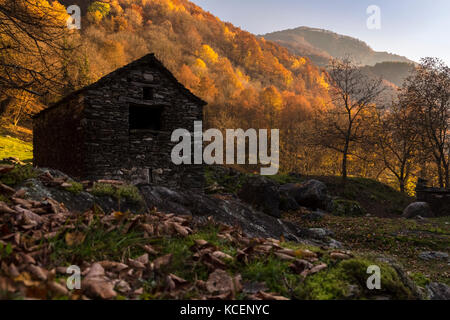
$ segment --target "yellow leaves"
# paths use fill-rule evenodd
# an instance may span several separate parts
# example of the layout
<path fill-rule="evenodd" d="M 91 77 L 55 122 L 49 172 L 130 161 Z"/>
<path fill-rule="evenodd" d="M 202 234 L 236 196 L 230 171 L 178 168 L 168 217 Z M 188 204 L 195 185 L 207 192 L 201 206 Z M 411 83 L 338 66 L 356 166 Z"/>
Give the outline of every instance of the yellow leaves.
<path fill-rule="evenodd" d="M 194 66 L 200 69 L 206 69 L 207 67 L 205 63 L 202 59 L 198 58 L 195 61 L 195 62 Z"/>
<path fill-rule="evenodd" d="M 27 272 L 22 272 L 21 274 L 14 279 L 14 281 L 18 282 L 22 282 L 26 287 L 34 287 L 39 286 L 40 282 L 38 281 L 33 281 L 30 274 Z"/>
<path fill-rule="evenodd" d="M 321 76 L 317 78 L 317 84 L 319 84 L 322 88 L 327 89 L 329 88 L 329 85 L 325 78 L 325 76 L 323 73 Z"/>
<path fill-rule="evenodd" d="M 227 39 L 231 40 L 235 38 L 236 35 L 237 34 L 231 31 L 230 30 L 226 25 L 224 28 L 224 34 Z"/>
<path fill-rule="evenodd" d="M 114 211 L 113 214 L 114 218 L 118 220 L 122 219 L 127 216 L 127 213 L 126 213 L 119 211 Z"/>
<path fill-rule="evenodd" d="M 173 12 L 182 11 L 186 11 L 186 10 L 182 4 L 181 4 L 176 0 L 166 0 L 166 2 L 165 2 L 169 11 L 175 11 Z"/>
<path fill-rule="evenodd" d="M 306 59 L 302 57 L 298 59 L 296 58 L 294 58 L 293 61 L 291 68 L 295 70 L 299 69 L 302 66 L 306 64 Z"/>
<path fill-rule="evenodd" d="M 97 23 L 101 22 L 101 21 L 103 17 L 101 13 L 97 11 L 93 11 L 95 12 L 89 12 L 88 14 L 88 18 L 89 20 L 94 22 Z"/>
<path fill-rule="evenodd" d="M 272 107 L 277 110 L 281 109 L 283 102 L 282 96 L 276 87 L 272 86 L 271 86 L 264 89 L 261 95 L 261 99 L 263 104 L 267 107 Z"/>
<path fill-rule="evenodd" d="M 84 233 L 75 231 L 76 232 L 69 233 L 71 232 L 66 233 L 65 238 L 66 243 L 68 246 L 72 246 L 82 244 L 84 241 L 86 237 L 86 236 Z"/>
<path fill-rule="evenodd" d="M 204 60 L 210 63 L 217 63 L 219 59 L 219 55 L 208 45 L 206 44 L 202 46 L 198 53 L 199 56 Z"/>

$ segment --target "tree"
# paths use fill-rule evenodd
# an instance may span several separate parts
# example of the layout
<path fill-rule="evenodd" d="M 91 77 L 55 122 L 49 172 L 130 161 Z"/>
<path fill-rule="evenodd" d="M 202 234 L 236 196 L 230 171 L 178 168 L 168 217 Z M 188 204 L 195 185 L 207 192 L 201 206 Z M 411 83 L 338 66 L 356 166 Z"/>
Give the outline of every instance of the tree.
<path fill-rule="evenodd" d="M 2 92 L 13 89 L 23 90 L 35 94 L 41 94 L 47 90 L 52 90 L 58 81 L 60 66 L 58 58 L 65 49 L 61 41 L 67 34 L 68 30 L 66 24 L 67 15 L 63 6 L 58 3 L 51 5 L 45 0 L 0 0 L 0 88 Z"/>
<path fill-rule="evenodd" d="M 420 130 L 421 135 L 424 141 L 422 145 L 426 152 L 432 155 L 436 166 L 440 187 L 449 187 L 449 173 L 450 139 L 449 135 L 450 123 L 450 68 L 441 60 L 437 58 L 423 58 L 420 64 L 411 76 L 407 78 L 402 89 L 401 98 L 412 106 L 416 115 L 416 125 Z"/>
<path fill-rule="evenodd" d="M 319 144 L 333 150 L 339 152 L 342 156 L 341 172 L 344 184 L 347 178 L 348 164 L 348 158 L 351 153 L 352 144 L 360 140 L 364 135 L 364 120 L 371 115 L 368 109 L 374 105 L 376 99 L 382 91 L 381 79 L 372 79 L 362 73 L 358 67 L 352 62 L 350 58 L 346 58 L 342 60 L 333 59 L 330 64 L 327 76 L 327 81 L 329 85 L 329 92 L 331 100 L 331 105 L 321 109 L 318 115 L 316 125 L 319 135 Z"/>
<path fill-rule="evenodd" d="M 387 170 L 395 176 L 398 182 L 400 191 L 405 192 L 406 185 L 412 173 L 415 158 L 419 144 L 419 134 L 416 128 L 416 116 L 413 109 L 404 101 L 400 101 L 392 104 L 387 112 L 380 112 L 377 125 L 376 137 L 373 142 L 378 145 L 378 153 Z"/>

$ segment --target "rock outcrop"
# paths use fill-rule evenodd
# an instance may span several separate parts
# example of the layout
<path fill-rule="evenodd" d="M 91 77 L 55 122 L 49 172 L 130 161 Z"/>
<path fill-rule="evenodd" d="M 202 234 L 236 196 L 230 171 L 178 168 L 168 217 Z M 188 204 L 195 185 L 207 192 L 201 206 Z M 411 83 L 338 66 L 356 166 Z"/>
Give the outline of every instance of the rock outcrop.
<path fill-rule="evenodd" d="M 329 210 L 331 203 L 331 199 L 328 194 L 327 186 L 323 182 L 316 180 L 309 180 L 300 185 L 296 184 L 287 184 L 282 186 L 283 193 L 290 195 L 296 201 L 298 205 L 314 209 L 318 209 Z"/>
<path fill-rule="evenodd" d="M 409 205 L 403 212 L 403 213 L 402 217 L 410 219 L 418 216 L 425 217 L 433 217 L 433 214 L 429 205 L 425 202 L 414 202 Z"/>
<path fill-rule="evenodd" d="M 149 208 L 156 207 L 160 210 L 177 214 L 191 215 L 200 222 L 211 216 L 217 221 L 233 226 L 237 225 L 249 236 L 254 237 L 277 238 L 283 236 L 286 240 L 291 241 L 334 247 L 341 247 L 340 243 L 330 238 L 328 234 L 324 233 L 318 233 L 313 230 L 308 229 L 272 216 L 256 210 L 236 197 L 230 196 L 211 196 L 193 192 L 188 190 L 184 191 L 176 191 L 160 186 L 142 186 L 140 190 Z"/>
<path fill-rule="evenodd" d="M 272 181 L 267 178 L 259 176 L 249 178 L 238 193 L 238 197 L 244 201 L 249 204 L 254 208 L 276 218 L 281 218 L 280 207 L 280 195 L 278 190 L 278 186 Z"/>

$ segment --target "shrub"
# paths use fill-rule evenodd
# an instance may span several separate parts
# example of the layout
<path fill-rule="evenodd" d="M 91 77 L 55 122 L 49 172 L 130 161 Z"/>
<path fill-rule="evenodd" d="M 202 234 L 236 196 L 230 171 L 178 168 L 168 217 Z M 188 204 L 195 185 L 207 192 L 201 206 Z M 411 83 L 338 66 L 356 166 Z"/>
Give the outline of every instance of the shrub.
<path fill-rule="evenodd" d="M 338 216 L 362 216 L 365 214 L 365 210 L 360 206 L 359 202 L 350 200 L 340 199 L 336 199 L 334 200 L 333 201 L 333 213 Z"/>

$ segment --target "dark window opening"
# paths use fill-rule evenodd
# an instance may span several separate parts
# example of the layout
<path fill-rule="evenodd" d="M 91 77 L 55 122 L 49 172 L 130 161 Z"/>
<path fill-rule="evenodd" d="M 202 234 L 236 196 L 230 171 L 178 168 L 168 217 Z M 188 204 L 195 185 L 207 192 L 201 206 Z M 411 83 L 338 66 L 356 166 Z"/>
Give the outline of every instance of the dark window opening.
<path fill-rule="evenodd" d="M 133 130 L 151 130 L 160 131 L 162 127 L 161 121 L 162 115 L 162 107 L 151 106 L 130 105 L 129 110 L 129 128 Z"/>
<path fill-rule="evenodd" d="M 149 87 L 144 87 L 143 90 L 143 99 L 146 100 L 153 100 L 153 88 Z"/>

